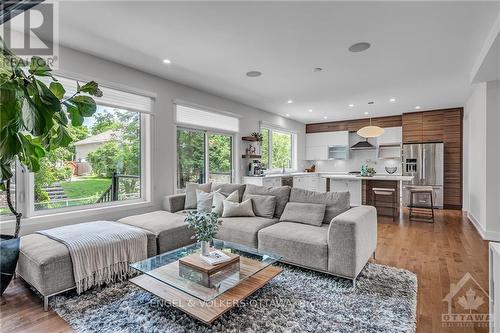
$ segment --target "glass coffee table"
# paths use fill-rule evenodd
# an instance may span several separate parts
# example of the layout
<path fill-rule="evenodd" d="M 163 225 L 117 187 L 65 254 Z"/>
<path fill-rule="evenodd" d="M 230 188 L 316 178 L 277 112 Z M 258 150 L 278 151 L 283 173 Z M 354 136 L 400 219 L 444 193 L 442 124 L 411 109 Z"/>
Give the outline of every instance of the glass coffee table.
<path fill-rule="evenodd" d="M 209 324 L 250 295 L 262 287 L 273 278 L 282 272 L 281 268 L 272 265 L 282 258 L 275 254 L 262 252 L 239 244 L 215 240 L 213 245 L 213 249 L 221 250 L 231 258 L 230 262 L 216 265 L 208 265 L 200 259 L 201 248 L 199 244 L 195 244 L 162 254 L 130 265 L 130 266 L 143 274 L 133 278 L 129 281 L 203 322 Z"/>

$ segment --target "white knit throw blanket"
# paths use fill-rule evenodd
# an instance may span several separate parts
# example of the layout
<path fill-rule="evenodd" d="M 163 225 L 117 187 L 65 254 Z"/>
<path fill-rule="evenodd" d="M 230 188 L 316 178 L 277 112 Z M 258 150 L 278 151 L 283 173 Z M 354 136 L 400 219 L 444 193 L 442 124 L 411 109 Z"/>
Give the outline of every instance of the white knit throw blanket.
<path fill-rule="evenodd" d="M 106 283 L 126 280 L 133 273 L 128 264 L 147 259 L 147 236 L 146 232 L 136 227 L 109 221 L 95 221 L 91 222 L 71 225 L 45 230 L 37 232 L 68 246 L 73 266 L 73 270 L 76 287 L 78 294 L 92 287 Z"/>

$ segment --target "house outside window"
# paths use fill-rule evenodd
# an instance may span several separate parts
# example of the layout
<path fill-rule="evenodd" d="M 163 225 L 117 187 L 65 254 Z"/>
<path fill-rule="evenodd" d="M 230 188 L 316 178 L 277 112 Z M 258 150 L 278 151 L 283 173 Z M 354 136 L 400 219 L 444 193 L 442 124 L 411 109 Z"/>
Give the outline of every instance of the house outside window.
<path fill-rule="evenodd" d="M 75 140 L 67 147 L 60 147 L 47 152 L 46 156 L 41 161 L 41 168 L 36 174 L 30 173 L 19 164 L 16 168 L 16 176 L 11 189 L 12 197 L 18 211 L 26 217 L 93 208 L 148 201 L 150 196 L 149 182 L 150 172 L 150 121 L 153 98 L 117 90 L 102 86 L 103 97 L 96 98 L 97 110 L 92 117 L 86 118 L 82 126 L 76 127 L 69 125 L 68 130 Z M 76 90 L 76 81 L 72 79 L 57 77 L 69 96 Z M 12 218 L 5 202 L 5 194 L 3 191 L 0 195 L 0 218 L 5 219 Z"/>

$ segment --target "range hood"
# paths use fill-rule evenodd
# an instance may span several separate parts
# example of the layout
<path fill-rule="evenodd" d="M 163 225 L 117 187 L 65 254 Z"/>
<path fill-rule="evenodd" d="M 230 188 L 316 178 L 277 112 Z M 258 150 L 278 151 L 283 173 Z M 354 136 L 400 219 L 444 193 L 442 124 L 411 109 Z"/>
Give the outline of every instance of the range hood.
<path fill-rule="evenodd" d="M 351 147 L 350 149 L 353 150 L 369 150 L 376 149 L 376 147 L 370 143 L 369 144 L 368 139 L 363 140 L 365 141 L 360 141 L 352 146 Z"/>

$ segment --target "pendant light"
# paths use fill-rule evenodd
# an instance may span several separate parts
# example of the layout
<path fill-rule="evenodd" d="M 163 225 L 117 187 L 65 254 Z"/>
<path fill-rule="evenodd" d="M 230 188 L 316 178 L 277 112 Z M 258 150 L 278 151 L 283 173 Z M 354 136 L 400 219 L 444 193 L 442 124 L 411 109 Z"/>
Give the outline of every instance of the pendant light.
<path fill-rule="evenodd" d="M 378 137 L 384 134 L 384 129 L 378 126 L 373 126 L 372 123 L 372 119 L 370 116 L 370 125 L 368 126 L 363 127 L 357 131 L 357 134 L 362 137 L 367 138 L 371 138 Z M 373 104 L 373 102 L 369 102 L 369 104 Z"/>

